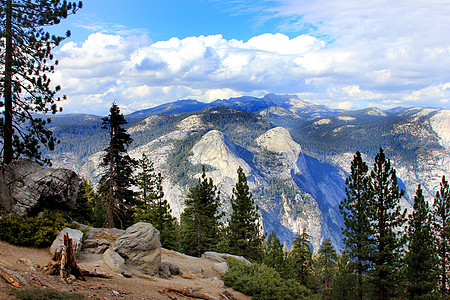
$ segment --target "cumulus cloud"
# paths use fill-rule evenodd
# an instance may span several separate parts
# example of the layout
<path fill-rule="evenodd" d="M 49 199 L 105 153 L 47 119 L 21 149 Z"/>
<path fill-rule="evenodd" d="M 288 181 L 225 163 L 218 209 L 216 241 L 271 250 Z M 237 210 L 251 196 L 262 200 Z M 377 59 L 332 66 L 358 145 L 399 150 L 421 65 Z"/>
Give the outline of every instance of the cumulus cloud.
<path fill-rule="evenodd" d="M 290 38 L 282 33 L 262 34 L 245 41 L 225 38 L 220 35 L 196 36 L 180 39 L 176 37 L 154 43 L 144 37 L 117 34 L 93 33 L 82 45 L 70 42 L 63 45 L 57 54 L 61 63 L 54 75 L 54 82 L 60 83 L 70 100 L 64 104 L 65 111 L 92 112 L 106 114 L 111 101 L 116 101 L 129 111 L 150 107 L 170 101 L 189 98 L 204 101 L 247 95 L 259 96 L 267 92 L 296 94 L 306 100 L 335 107 L 351 109 L 374 105 L 382 108 L 419 105 L 449 108 L 450 37 L 447 32 L 450 27 L 450 3 L 439 0 L 421 1 L 401 0 L 347 1 L 315 0 L 309 1 L 279 0 L 276 7 L 265 8 L 267 13 L 284 20 L 280 27 L 309 28 L 309 33 Z M 79 103 L 93 103 L 88 106 L 80 106 Z"/>

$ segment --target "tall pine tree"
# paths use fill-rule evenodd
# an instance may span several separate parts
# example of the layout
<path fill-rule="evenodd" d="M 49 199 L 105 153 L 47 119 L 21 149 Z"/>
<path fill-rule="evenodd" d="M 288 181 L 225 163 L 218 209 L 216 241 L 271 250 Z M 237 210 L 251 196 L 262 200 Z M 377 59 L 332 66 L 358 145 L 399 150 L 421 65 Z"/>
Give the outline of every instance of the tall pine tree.
<path fill-rule="evenodd" d="M 405 258 L 406 266 L 406 275 L 409 298 L 413 299 L 429 297 L 437 285 L 437 270 L 438 262 L 432 225 L 432 214 L 427 202 L 426 202 L 422 192 L 421 186 L 419 185 L 414 198 L 413 210 L 409 217 L 408 224 L 408 251 Z"/>
<path fill-rule="evenodd" d="M 374 248 L 371 252 L 370 260 L 373 264 L 372 274 L 375 280 L 376 292 L 380 300 L 386 299 L 395 295 L 396 289 L 396 284 L 402 248 L 405 240 L 399 230 L 406 221 L 406 210 L 402 211 L 400 205 L 400 201 L 405 192 L 398 187 L 395 169 L 391 167 L 390 161 L 386 158 L 382 148 L 376 156 L 373 169 L 370 173 L 370 177 L 368 190 L 370 194 L 368 206 L 370 209 L 369 218 L 371 222 L 374 241 Z"/>
<path fill-rule="evenodd" d="M 333 281 L 336 274 L 338 257 L 336 252 L 331 242 L 331 238 L 326 238 L 323 242 L 318 252 L 318 256 L 316 262 L 317 267 L 316 268 L 319 272 L 315 275 L 320 277 L 322 285 L 321 289 L 324 297 L 323 298 L 324 300 L 328 300 L 331 294 L 332 289 L 331 285 Z"/>
<path fill-rule="evenodd" d="M 160 233 L 160 238 L 162 246 L 168 249 L 177 249 L 176 236 L 176 218 L 171 215 L 170 205 L 164 197 L 162 182 L 163 179 L 161 173 L 156 174 L 153 167 L 153 161 L 152 163 L 144 153 L 138 163 L 138 167 L 140 171 L 135 178 L 135 184 L 139 187 L 140 191 L 138 196 L 140 201 L 136 204 L 137 208 L 136 207 L 135 218 L 137 222 L 142 221 L 151 223 Z"/>
<path fill-rule="evenodd" d="M 448 296 L 448 289 L 449 281 L 447 272 L 448 270 L 448 264 L 450 257 L 450 248 L 449 250 L 450 242 L 450 196 L 449 185 L 444 175 L 440 184 L 440 190 L 436 194 L 434 202 L 434 207 L 433 214 L 435 218 L 434 227 L 438 241 L 438 253 L 440 264 L 440 273 L 439 277 L 440 281 L 440 291 L 443 299 Z"/>
<path fill-rule="evenodd" d="M 289 263 L 293 269 L 294 276 L 302 285 L 307 286 L 309 280 L 312 273 L 312 251 L 310 245 L 310 235 L 306 231 L 306 229 L 303 229 L 302 233 L 297 233 L 291 246 L 291 250 L 289 253 L 288 259 Z"/>
<path fill-rule="evenodd" d="M 204 166 L 202 174 L 197 185 L 191 188 L 185 201 L 186 207 L 180 218 L 181 220 L 180 228 L 181 242 L 181 250 L 186 254 L 199 257 L 206 251 L 216 250 L 220 226 L 220 218 L 224 215 L 219 211 L 221 203 L 217 188 L 213 183 L 211 178 L 207 178 Z"/>
<path fill-rule="evenodd" d="M 53 61 L 52 49 L 60 44 L 62 40 L 70 35 L 69 30 L 65 37 L 51 35 L 43 29 L 56 24 L 82 7 L 82 3 L 69 2 L 56 0 L 1 0 L 0 13 L 1 20 L 0 25 L 1 36 L 0 41 L 1 50 L 0 55 L 1 62 L 0 87 L 0 105 L 3 115 L 0 119 L 0 125 L 3 150 L 0 152 L 3 156 L 3 164 L 9 164 L 13 159 L 22 155 L 42 161 L 39 149 L 41 143 L 52 151 L 56 141 L 51 132 L 46 126 L 51 120 L 38 117 L 36 113 L 43 114 L 50 112 L 54 114 L 58 111 L 57 104 L 61 99 L 56 97 L 56 93 L 60 90 L 60 85 L 52 88 L 48 74 L 53 72 L 57 61 Z M 43 162 L 50 163 L 49 159 Z"/>
<path fill-rule="evenodd" d="M 260 261 L 262 258 L 262 243 L 263 241 L 260 233 L 258 221 L 259 217 L 258 208 L 253 199 L 248 186 L 246 176 L 241 167 L 237 169 L 238 180 L 234 189 L 232 197 L 230 201 L 232 206 L 232 212 L 230 218 L 228 229 L 228 251 L 232 254 L 243 256 L 256 261 Z"/>
<path fill-rule="evenodd" d="M 109 143 L 108 147 L 104 149 L 104 155 L 101 164 L 104 169 L 104 173 L 100 180 L 100 191 L 106 199 L 107 205 L 107 226 L 124 228 L 129 225 L 132 221 L 134 205 L 134 193 L 131 188 L 133 181 L 133 170 L 136 163 L 127 153 L 127 149 L 132 142 L 132 139 L 123 126 L 127 123 L 118 106 L 114 102 L 110 109 L 110 113 L 107 117 L 103 118 L 102 129 L 107 129 L 109 134 Z"/>
<path fill-rule="evenodd" d="M 349 176 L 346 180 L 346 197 L 341 203 L 339 207 L 341 213 L 343 217 L 345 227 L 341 230 L 344 236 L 343 241 L 346 253 L 354 263 L 358 279 L 357 291 L 359 300 L 363 299 L 363 278 L 369 266 L 369 253 L 371 249 L 372 242 L 372 230 L 368 215 L 369 211 L 368 202 L 368 194 L 367 190 L 368 184 L 368 176 L 367 178 L 368 167 L 362 159 L 360 152 L 357 151 L 351 164 L 351 171 Z"/>
<path fill-rule="evenodd" d="M 287 279 L 288 273 L 287 271 L 288 267 L 286 261 L 285 253 L 284 248 L 280 241 L 274 232 L 271 232 L 269 235 L 265 244 L 265 248 L 264 255 L 262 263 L 267 266 L 274 268 L 283 278 Z"/>

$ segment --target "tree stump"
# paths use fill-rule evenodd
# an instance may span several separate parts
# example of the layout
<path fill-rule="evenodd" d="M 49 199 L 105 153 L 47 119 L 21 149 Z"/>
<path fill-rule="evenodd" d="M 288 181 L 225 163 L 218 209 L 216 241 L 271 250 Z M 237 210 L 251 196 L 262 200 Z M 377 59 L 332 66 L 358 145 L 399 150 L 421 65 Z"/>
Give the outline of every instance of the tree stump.
<path fill-rule="evenodd" d="M 64 236 L 64 245 L 60 251 L 55 252 L 54 257 L 42 268 L 46 274 L 55 275 L 59 274 L 67 283 L 69 280 L 69 276 L 74 275 L 77 279 L 85 281 L 85 276 L 84 278 L 83 272 L 76 263 L 76 262 L 72 245 L 72 240 L 67 233 Z"/>

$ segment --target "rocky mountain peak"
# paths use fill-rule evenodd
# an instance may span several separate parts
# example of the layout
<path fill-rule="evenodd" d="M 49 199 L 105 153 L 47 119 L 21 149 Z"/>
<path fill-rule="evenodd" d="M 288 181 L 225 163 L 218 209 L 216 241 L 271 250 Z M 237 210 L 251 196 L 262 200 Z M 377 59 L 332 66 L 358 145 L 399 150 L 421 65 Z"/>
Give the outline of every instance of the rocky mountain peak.
<path fill-rule="evenodd" d="M 221 192 L 231 195 L 232 188 L 236 181 L 237 173 L 236 173 L 239 166 L 243 168 L 245 174 L 249 175 L 252 171 L 252 170 L 248 163 L 237 154 L 237 147 L 228 137 L 218 130 L 211 130 L 204 135 L 199 142 L 194 145 L 192 149 L 193 154 L 189 159 L 193 165 L 206 165 L 212 167 L 212 170 L 207 173 L 212 178 L 214 182 L 221 190 Z"/>
<path fill-rule="evenodd" d="M 432 128 L 440 138 L 439 143 L 445 148 L 450 151 L 450 111 L 448 110 L 441 110 L 430 119 L 430 121 Z"/>
<path fill-rule="evenodd" d="M 301 146 L 294 141 L 288 130 L 282 127 L 278 127 L 271 129 L 256 139 L 257 144 L 266 151 L 276 152 L 279 156 L 279 161 L 282 163 L 283 167 L 280 174 L 283 178 L 289 178 L 292 169 L 296 173 L 302 173 L 302 170 L 306 170 L 306 164 L 305 164 Z"/>

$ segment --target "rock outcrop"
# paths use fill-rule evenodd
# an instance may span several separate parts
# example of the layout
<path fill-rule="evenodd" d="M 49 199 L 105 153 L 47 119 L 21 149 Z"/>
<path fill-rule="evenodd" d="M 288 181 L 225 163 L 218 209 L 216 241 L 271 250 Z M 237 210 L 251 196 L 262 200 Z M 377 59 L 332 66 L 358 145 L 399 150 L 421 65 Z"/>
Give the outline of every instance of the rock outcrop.
<path fill-rule="evenodd" d="M 113 250 L 119 254 L 120 256 L 124 258 L 126 263 L 131 265 L 138 270 L 146 274 L 153 275 L 159 272 L 161 264 L 161 251 L 160 234 L 158 230 L 148 223 L 139 222 L 128 228 L 123 235 L 116 240 L 113 246 Z"/>
<path fill-rule="evenodd" d="M 64 169 L 45 168 L 34 162 L 28 159 L 20 159 L 7 165 L 0 175 L 0 186 L 2 190 L 0 194 L 0 199 L 1 207 L 8 212 L 13 212 L 22 217 L 33 216 L 43 211 L 56 209 L 61 210 L 66 210 L 72 208 L 75 203 L 77 196 L 79 184 L 79 179 L 76 173 L 70 170 Z"/>

